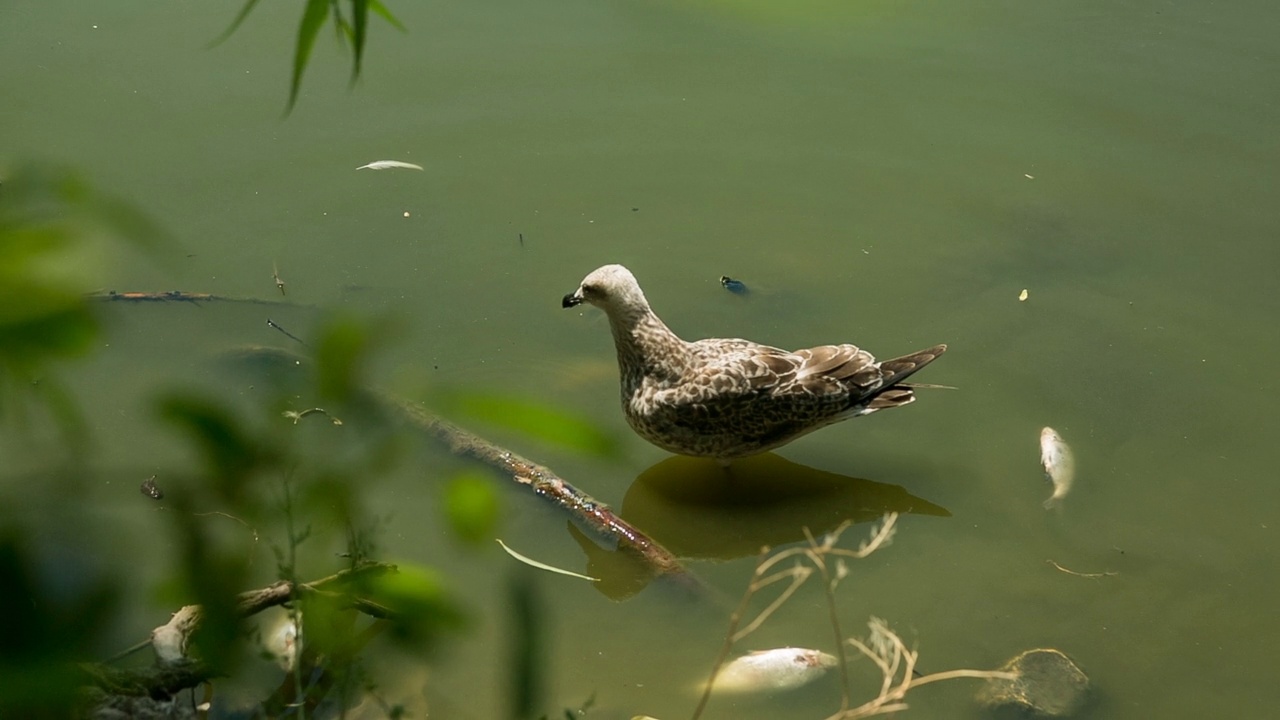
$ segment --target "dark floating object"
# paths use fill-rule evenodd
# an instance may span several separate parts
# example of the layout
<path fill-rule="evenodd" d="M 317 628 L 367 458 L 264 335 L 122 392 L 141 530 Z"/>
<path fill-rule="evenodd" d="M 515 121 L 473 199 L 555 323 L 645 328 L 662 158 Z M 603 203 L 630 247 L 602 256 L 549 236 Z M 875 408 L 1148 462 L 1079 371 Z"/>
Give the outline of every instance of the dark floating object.
<path fill-rule="evenodd" d="M 978 701 L 990 708 L 1014 707 L 1041 717 L 1069 717 L 1077 713 L 1084 705 L 1089 687 L 1089 678 L 1066 655 L 1055 649 L 1033 649 L 1022 653 L 1008 662 L 999 670 L 1016 673 L 1018 677 L 1012 680 L 994 679 L 988 681 L 978 696 Z"/>
<path fill-rule="evenodd" d="M 160 500 L 164 498 L 164 492 L 156 485 L 155 480 L 156 476 L 154 475 L 141 483 L 140 491 L 145 495 L 156 500 Z"/>
<path fill-rule="evenodd" d="M 307 343 L 268 318 L 265 323 L 270 327 L 277 330 L 305 347 L 310 347 Z"/>
<path fill-rule="evenodd" d="M 281 293 L 282 297 L 286 295 L 285 283 L 280 277 L 277 264 L 273 260 L 273 279 L 275 284 Z"/>
<path fill-rule="evenodd" d="M 721 276 L 720 282 L 724 288 L 735 294 L 742 295 L 748 294 L 749 290 L 745 283 L 727 276 Z"/>

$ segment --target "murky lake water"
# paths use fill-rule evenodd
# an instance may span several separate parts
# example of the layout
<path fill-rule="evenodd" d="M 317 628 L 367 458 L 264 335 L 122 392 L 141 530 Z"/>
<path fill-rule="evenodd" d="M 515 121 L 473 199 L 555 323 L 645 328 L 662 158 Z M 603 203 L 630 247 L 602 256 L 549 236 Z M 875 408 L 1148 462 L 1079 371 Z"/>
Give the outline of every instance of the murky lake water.
<path fill-rule="evenodd" d="M 1023 649 L 1048 646 L 1070 653 L 1097 685 L 1088 718 L 1267 716 L 1280 702 L 1273 678 L 1276 641 L 1276 379 L 1263 360 L 1278 349 L 1280 106 L 1280 8 L 1268 2 L 980 3 L 525 2 L 389 4 L 411 31 L 374 26 L 363 80 L 348 92 L 345 59 L 323 34 L 295 113 L 281 120 L 298 3 L 263 5 L 224 46 L 203 48 L 233 17 L 238 4 L 11 2 L 0 14 L 0 165 L 28 158 L 64 161 L 155 215 L 183 245 L 160 261 L 125 255 L 92 272 L 103 288 L 273 297 L 273 261 L 299 304 L 392 313 L 402 320 L 383 375 L 390 386 L 422 380 L 533 397 L 582 414 L 625 439 L 626 460 L 613 464 L 579 459 L 503 437 L 676 547 L 718 598 L 707 602 L 655 585 L 619 602 L 581 582 L 549 575 L 535 578 L 550 635 L 548 713 L 595 699 L 588 717 L 688 717 L 760 544 L 790 542 L 852 515 L 851 542 L 881 510 L 906 510 L 893 545 L 854 566 L 839 595 L 846 634 L 881 616 L 920 649 L 922 670 L 994 667 Z M 824 430 L 780 451 L 790 464 L 847 477 L 851 490 L 815 502 L 760 494 L 692 500 L 661 482 L 681 468 L 628 432 L 619 409 L 611 343 L 600 313 L 560 310 L 558 301 L 592 268 L 612 261 L 629 265 L 666 322 L 685 337 L 740 336 L 787 347 L 852 340 L 884 358 L 946 341 L 951 350 L 918 379 L 959 388 L 926 392 L 914 406 Z M 90 410 L 97 446 L 89 495 L 123 564 L 151 578 L 163 572 L 150 544 L 154 512 L 136 482 L 186 457 L 148 408 L 155 387 L 208 377 L 207 354 L 241 343 L 286 343 L 251 305 L 113 307 L 106 346 L 67 376 Z M 434 717 L 491 718 L 503 714 L 508 618 L 501 599 L 517 567 L 496 548 L 463 552 L 441 528 L 431 467 L 376 484 L 371 502 L 386 518 L 382 547 L 390 557 L 439 566 L 476 607 L 472 632 L 442 654 L 425 685 Z M 511 490 L 501 536 L 545 562 L 585 571 L 584 556 L 559 513 Z M 823 595 L 810 585 L 740 648 L 832 646 Z M 837 709 L 839 688 L 828 681 L 776 698 L 712 702 L 707 717 L 822 718 Z M 1062 507 L 1048 512 L 1036 441 L 1042 425 L 1058 428 L 1078 457 L 1078 481 Z M 978 718 L 973 682 L 959 681 L 913 692 L 910 718 Z M 124 647 L 168 615 L 153 601 L 115 639 Z M 380 158 L 420 163 L 426 172 L 354 170 Z M 272 319 L 306 330 L 317 312 L 295 307 Z M 747 297 L 727 293 L 717 282 L 727 273 L 754 289 Z M 868 692 L 876 679 L 861 661 L 854 689 Z"/>

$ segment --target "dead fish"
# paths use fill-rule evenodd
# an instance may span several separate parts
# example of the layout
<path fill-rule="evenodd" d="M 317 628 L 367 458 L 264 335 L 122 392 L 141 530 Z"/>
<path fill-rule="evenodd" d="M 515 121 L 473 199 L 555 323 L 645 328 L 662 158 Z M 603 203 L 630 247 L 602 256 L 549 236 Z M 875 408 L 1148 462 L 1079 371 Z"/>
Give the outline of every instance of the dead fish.
<path fill-rule="evenodd" d="M 358 167 L 357 170 L 362 169 L 372 169 L 377 170 L 401 168 L 402 169 L 410 169 L 424 171 L 423 167 L 419 165 L 405 162 L 390 160 L 377 161 Z"/>
<path fill-rule="evenodd" d="M 717 692 L 761 692 L 796 689 L 821 677 L 830 669 L 839 663 L 834 656 L 817 650 L 787 647 L 753 652 L 738 658 L 724 666 L 713 682 L 713 690 Z"/>
<path fill-rule="evenodd" d="M 301 617 L 292 617 L 285 615 L 278 619 L 268 627 L 263 636 L 263 648 L 270 657 L 286 672 L 292 671 L 300 654 L 301 649 L 298 644 L 298 621 Z"/>
<path fill-rule="evenodd" d="M 1069 492 L 1073 482 L 1075 470 L 1074 458 L 1069 447 L 1057 432 L 1049 427 L 1044 427 L 1040 435 L 1041 463 L 1047 479 L 1053 484 L 1052 496 L 1043 503 L 1046 508 L 1051 508 L 1059 504 L 1063 497 Z"/>

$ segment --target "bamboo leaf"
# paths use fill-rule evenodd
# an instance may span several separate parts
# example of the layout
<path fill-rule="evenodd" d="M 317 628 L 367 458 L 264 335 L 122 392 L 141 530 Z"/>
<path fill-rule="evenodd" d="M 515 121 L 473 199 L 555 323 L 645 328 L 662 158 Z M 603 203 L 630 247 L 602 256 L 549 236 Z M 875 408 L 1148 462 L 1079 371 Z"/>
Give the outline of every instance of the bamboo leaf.
<path fill-rule="evenodd" d="M 308 0 L 299 28 L 294 60 L 290 92 L 286 113 L 291 112 L 296 102 L 304 72 L 317 36 L 326 18 L 330 0 Z"/>
<path fill-rule="evenodd" d="M 345 47 L 349 43 L 354 45 L 354 31 L 349 22 L 340 13 L 335 11 L 334 16 L 334 20 L 335 32 L 338 42 Z"/>
<path fill-rule="evenodd" d="M 206 47 L 211 48 L 221 44 L 235 32 L 254 8 L 259 0 L 247 0 L 229 27 L 219 36 Z"/>
<path fill-rule="evenodd" d="M 359 77 L 362 69 L 362 62 L 367 34 L 368 16 L 369 9 L 368 0 L 352 0 L 352 22 L 354 27 L 353 42 L 354 52 L 351 83 L 354 84 Z"/>
<path fill-rule="evenodd" d="M 368 0 L 369 8 L 383 19 L 401 32 L 407 32 L 407 27 L 400 22 L 379 0 Z"/>
<path fill-rule="evenodd" d="M 341 45 L 351 41 L 353 33 L 349 23 L 344 16 L 342 12 L 341 5 L 339 0 L 331 0 L 331 12 L 334 25 L 336 38 Z"/>

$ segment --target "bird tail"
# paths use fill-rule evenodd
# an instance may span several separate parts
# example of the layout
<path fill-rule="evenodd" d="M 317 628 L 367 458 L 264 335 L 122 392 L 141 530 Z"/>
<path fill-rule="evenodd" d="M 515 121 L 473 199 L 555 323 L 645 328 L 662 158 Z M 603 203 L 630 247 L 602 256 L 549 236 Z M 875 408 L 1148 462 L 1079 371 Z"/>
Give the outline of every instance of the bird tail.
<path fill-rule="evenodd" d="M 946 351 L 947 347 L 944 343 L 900 357 L 880 362 L 880 367 L 883 371 L 887 371 L 888 375 L 885 379 L 884 386 L 891 387 L 900 383 L 908 377 L 926 366 Z"/>
<path fill-rule="evenodd" d="M 902 382 L 908 377 L 922 369 L 947 350 L 946 344 L 940 344 L 924 350 L 881 362 L 879 368 L 887 373 L 881 391 L 866 405 L 864 413 L 904 405 L 914 401 L 913 384 Z"/>

